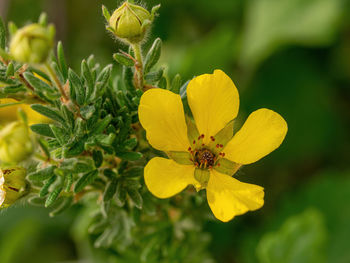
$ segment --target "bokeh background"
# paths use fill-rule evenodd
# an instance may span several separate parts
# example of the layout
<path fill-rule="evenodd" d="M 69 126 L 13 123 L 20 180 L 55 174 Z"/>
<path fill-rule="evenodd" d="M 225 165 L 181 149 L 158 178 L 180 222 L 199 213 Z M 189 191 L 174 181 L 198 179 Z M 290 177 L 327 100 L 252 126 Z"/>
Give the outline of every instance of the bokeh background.
<path fill-rule="evenodd" d="M 250 112 L 262 107 L 270 108 L 280 113 L 288 121 L 289 129 L 286 139 L 281 147 L 258 163 L 246 167 L 237 175 L 240 180 L 261 185 L 266 189 L 266 204 L 261 210 L 238 217 L 229 223 L 210 222 L 204 227 L 211 237 L 208 248 L 217 263 L 323 263 L 350 263 L 350 2 L 345 0 L 185 0 L 142 1 L 145 6 L 150 7 L 160 2 L 162 6 L 149 38 L 161 37 L 164 43 L 161 60 L 168 70 L 169 77 L 179 72 L 185 81 L 196 75 L 210 72 L 217 68 L 223 69 L 234 81 L 240 93 L 241 103 L 239 122 L 243 122 Z M 84 228 L 76 218 L 78 207 L 52 220 L 46 210 L 20 205 L 0 213 L 0 263 L 93 262 L 79 231 Z M 36 20 L 42 11 L 47 12 L 51 21 L 57 25 L 57 39 L 63 41 L 68 62 L 73 68 L 78 70 L 80 61 L 93 53 L 101 64 L 113 63 L 111 54 L 124 46 L 111 38 L 104 28 L 104 20 L 101 14 L 101 3 L 111 10 L 120 5 L 118 0 L 0 0 L 0 13 L 5 21 L 14 21 L 19 25 Z"/>

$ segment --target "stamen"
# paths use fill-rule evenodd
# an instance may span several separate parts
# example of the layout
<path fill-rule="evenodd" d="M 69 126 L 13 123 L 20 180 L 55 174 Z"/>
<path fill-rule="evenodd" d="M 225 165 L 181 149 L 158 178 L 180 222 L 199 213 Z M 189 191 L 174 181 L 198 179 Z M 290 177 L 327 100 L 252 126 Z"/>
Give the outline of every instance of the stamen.
<path fill-rule="evenodd" d="M 192 149 L 191 148 L 190 146 L 188 149 L 188 150 L 190 153 Z"/>
<path fill-rule="evenodd" d="M 221 147 L 219 148 L 223 148 L 223 145 L 222 144 L 218 145 Z"/>
<path fill-rule="evenodd" d="M 193 140 L 193 144 L 196 144 L 196 142 L 197 141 Z"/>
<path fill-rule="evenodd" d="M 213 141 L 215 141 L 215 138 L 212 136 L 209 138 Z"/>
<path fill-rule="evenodd" d="M 221 146 L 218 144 L 216 144 L 216 148 L 219 148 Z"/>

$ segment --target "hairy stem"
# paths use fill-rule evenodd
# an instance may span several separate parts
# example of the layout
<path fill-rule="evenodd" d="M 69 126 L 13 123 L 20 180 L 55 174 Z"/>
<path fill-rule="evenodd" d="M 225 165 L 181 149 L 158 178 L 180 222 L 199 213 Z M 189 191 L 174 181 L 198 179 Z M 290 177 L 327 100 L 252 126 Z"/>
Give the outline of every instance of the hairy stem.
<path fill-rule="evenodd" d="M 143 90 L 144 83 L 143 74 L 143 62 L 141 49 L 141 45 L 139 44 L 132 44 L 132 46 L 135 56 L 136 61 L 135 66 L 134 80 L 134 84 L 137 89 Z"/>
<path fill-rule="evenodd" d="M 50 64 L 47 62 L 46 64 L 45 62 L 45 67 L 49 74 L 49 75 L 55 83 L 57 88 L 58 88 L 62 96 L 65 101 L 69 101 L 69 98 L 65 92 L 63 87 L 56 74 Z"/>

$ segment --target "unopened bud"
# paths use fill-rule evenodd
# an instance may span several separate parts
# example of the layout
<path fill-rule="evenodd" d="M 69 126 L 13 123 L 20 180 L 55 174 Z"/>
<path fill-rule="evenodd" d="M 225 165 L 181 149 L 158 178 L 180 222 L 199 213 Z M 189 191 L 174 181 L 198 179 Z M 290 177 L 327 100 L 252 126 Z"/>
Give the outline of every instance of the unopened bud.
<path fill-rule="evenodd" d="M 8 164 L 16 164 L 26 159 L 32 153 L 33 149 L 33 145 L 29 134 L 29 130 L 27 125 L 21 121 L 17 121 L 9 124 L 3 128 L 0 132 L 0 162 Z"/>
<path fill-rule="evenodd" d="M 26 175 L 26 170 L 21 167 L 13 167 L 9 168 L 0 168 L 0 209 L 5 208 L 11 205 L 26 194 L 28 191 L 28 186 L 25 179 Z"/>
<path fill-rule="evenodd" d="M 116 37 L 121 39 L 130 43 L 137 43 L 143 40 L 152 20 L 152 15 L 145 9 L 143 7 L 126 2 L 124 2 L 112 15 L 109 20 L 109 25 Z"/>
<path fill-rule="evenodd" d="M 55 31 L 52 25 L 45 27 L 39 24 L 30 24 L 18 30 L 17 31 L 11 40 L 10 45 L 10 53 L 14 60 L 25 63 L 39 64 L 43 63 L 47 60 L 54 43 L 54 39 Z"/>

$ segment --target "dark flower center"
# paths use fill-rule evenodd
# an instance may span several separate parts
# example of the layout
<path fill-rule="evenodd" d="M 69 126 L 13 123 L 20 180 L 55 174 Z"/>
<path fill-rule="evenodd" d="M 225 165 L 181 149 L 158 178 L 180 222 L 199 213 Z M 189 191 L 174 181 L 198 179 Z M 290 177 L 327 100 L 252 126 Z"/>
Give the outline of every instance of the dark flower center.
<path fill-rule="evenodd" d="M 204 148 L 195 152 L 194 159 L 195 164 L 202 168 L 212 168 L 214 164 L 216 159 L 215 155 L 209 150 Z"/>

